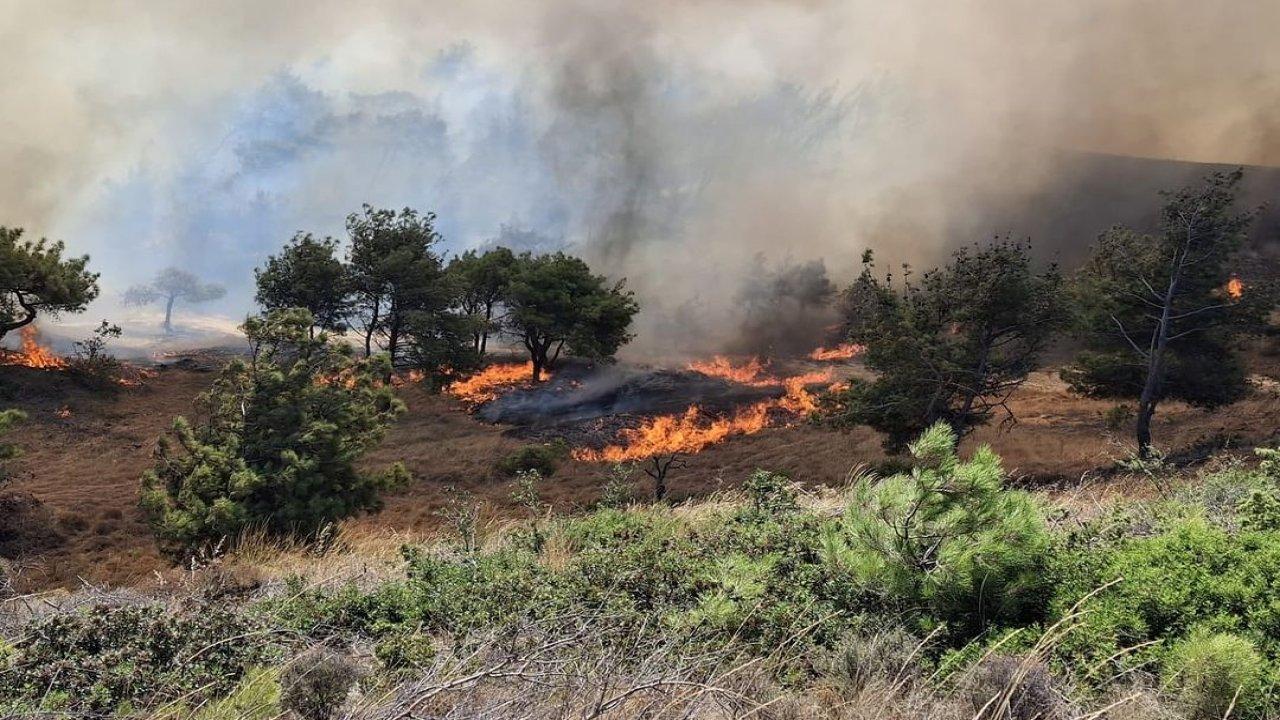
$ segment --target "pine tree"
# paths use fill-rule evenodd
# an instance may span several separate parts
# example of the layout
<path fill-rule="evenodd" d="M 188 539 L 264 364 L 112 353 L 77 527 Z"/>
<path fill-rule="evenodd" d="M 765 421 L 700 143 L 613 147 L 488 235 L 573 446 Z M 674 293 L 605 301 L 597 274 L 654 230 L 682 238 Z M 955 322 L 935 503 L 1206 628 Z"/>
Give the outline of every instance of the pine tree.
<path fill-rule="evenodd" d="M 233 543 L 248 528 L 261 528 L 275 535 L 310 536 L 328 523 L 380 506 L 379 492 L 405 477 L 400 465 L 374 475 L 357 470 L 356 462 L 377 443 L 403 407 L 383 381 L 389 365 L 386 356 L 356 359 L 349 345 L 332 341 L 325 333 L 310 336 L 313 319 L 307 311 L 294 308 L 247 320 L 244 326 L 252 351 L 250 358 L 231 362 L 197 403 L 202 415 L 197 424 L 179 416 L 169 437 L 161 438 L 155 467 L 144 475 L 141 503 L 165 552 L 180 558 L 222 543 Z"/>

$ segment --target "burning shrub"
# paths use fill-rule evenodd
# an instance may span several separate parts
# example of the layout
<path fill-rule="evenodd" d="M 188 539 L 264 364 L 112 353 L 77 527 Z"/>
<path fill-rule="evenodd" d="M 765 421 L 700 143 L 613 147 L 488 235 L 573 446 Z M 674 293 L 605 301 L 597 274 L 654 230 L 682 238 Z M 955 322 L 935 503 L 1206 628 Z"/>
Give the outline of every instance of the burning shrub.
<path fill-rule="evenodd" d="M 259 525 L 276 534 L 310 534 L 334 520 L 379 507 L 379 491 L 405 477 L 402 465 L 376 476 L 359 472 L 354 463 L 376 444 L 403 407 L 383 380 L 389 370 L 385 357 L 354 360 L 350 346 L 332 341 L 323 333 L 310 337 L 311 319 L 308 312 L 293 309 L 246 321 L 245 331 L 254 348 L 253 361 L 233 360 L 199 402 L 208 419 L 196 426 L 181 418 L 175 420 L 172 438 L 161 438 L 155 468 L 144 475 L 141 503 L 165 551 L 180 557 L 222 542 L 235 540 L 246 528 Z M 339 376 L 344 382 L 326 381 Z"/>

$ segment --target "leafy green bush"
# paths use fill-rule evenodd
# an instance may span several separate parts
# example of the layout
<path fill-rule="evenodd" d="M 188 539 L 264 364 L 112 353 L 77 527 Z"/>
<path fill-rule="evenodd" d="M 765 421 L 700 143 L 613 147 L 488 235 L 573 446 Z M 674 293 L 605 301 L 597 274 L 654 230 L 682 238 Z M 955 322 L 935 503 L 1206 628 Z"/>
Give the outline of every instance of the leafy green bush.
<path fill-rule="evenodd" d="M 169 701 L 195 702 L 228 693 L 251 667 L 271 657 L 273 644 L 265 641 L 265 630 L 244 616 L 216 607 L 200 607 L 185 611 L 171 611 L 157 605 L 116 607 L 96 606 L 82 612 L 55 615 L 32 626 L 7 652 L 6 672 L 0 673 L 0 700 L 29 702 L 35 707 L 72 713 L 108 713 L 126 704 L 152 706 Z"/>
<path fill-rule="evenodd" d="M 537 471 L 542 477 L 550 477 L 556 472 L 560 460 L 568 453 L 565 445 L 560 441 L 555 443 L 526 445 L 499 460 L 496 466 L 499 472 L 508 476 L 515 476 L 523 472 Z"/>
<path fill-rule="evenodd" d="M 244 329 L 253 347 L 252 359 L 232 361 L 198 402 L 207 419 L 196 426 L 179 417 L 173 426 L 173 438 L 161 438 L 156 466 L 144 475 L 141 503 L 164 550 L 175 557 L 188 556 L 225 541 L 233 541 L 248 527 L 260 526 L 276 534 L 311 534 L 332 521 L 380 506 L 379 491 L 404 479 L 406 472 L 399 464 L 381 475 L 358 472 L 356 462 L 383 437 L 384 430 L 404 408 L 382 380 L 390 372 L 385 358 L 355 359 L 350 346 L 330 340 L 324 333 L 311 337 L 311 316 L 304 310 L 286 310 L 246 321 Z"/>
<path fill-rule="evenodd" d="M 1187 716 L 1192 720 L 1219 720 L 1226 717 L 1241 718 L 1256 717 L 1263 705 L 1263 686 L 1265 661 L 1251 641 L 1236 634 L 1197 631 L 1173 648 L 1165 664 L 1163 673 L 1165 685 L 1176 691 Z"/>

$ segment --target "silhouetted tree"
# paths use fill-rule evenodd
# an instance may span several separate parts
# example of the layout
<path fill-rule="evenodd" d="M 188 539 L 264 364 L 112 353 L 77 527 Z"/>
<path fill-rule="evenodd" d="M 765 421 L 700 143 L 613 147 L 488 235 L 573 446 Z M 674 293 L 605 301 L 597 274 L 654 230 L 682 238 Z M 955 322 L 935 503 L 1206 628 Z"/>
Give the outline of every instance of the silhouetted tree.
<path fill-rule="evenodd" d="M 1166 194 L 1155 233 L 1147 234 L 1120 226 L 1101 234 L 1074 283 L 1080 321 L 1088 346 L 1061 375 L 1075 390 L 1094 397 L 1137 398 L 1138 404 L 1134 429 L 1140 458 L 1151 455 L 1151 421 L 1160 402 L 1171 397 L 1208 409 L 1236 401 L 1247 389 L 1246 376 L 1234 349 L 1236 333 L 1259 325 L 1275 303 L 1274 293 L 1261 287 L 1234 298 L 1228 290 L 1233 259 L 1254 216 L 1233 210 L 1242 171 L 1212 174 L 1203 184 Z"/>
<path fill-rule="evenodd" d="M 314 317 L 313 336 L 316 329 L 341 332 L 346 329 L 345 321 L 351 305 L 348 272 L 337 255 L 338 242 L 331 238 L 317 239 L 308 233 L 298 233 L 278 255 L 269 256 L 264 266 L 254 271 L 257 287 L 256 300 L 266 312 L 294 307 L 307 309 Z"/>
<path fill-rule="evenodd" d="M 873 381 L 854 381 L 847 390 L 828 395 L 823 401 L 826 417 L 837 424 L 866 424 L 887 434 L 886 445 L 896 450 L 937 422 L 945 421 L 959 436 L 986 422 L 998 407 L 1012 419 L 1006 400 L 1037 364 L 1039 352 L 1064 320 L 1060 277 L 1055 267 L 1040 273 L 1032 271 L 1027 245 L 1002 239 L 987 245 L 957 250 L 948 265 L 925 273 L 917 284 L 907 280 L 900 289 L 874 277 L 871 252 L 864 254 L 864 270 L 842 298 L 848 340 L 867 346 L 863 356 L 868 366 L 879 374 Z"/>
<path fill-rule="evenodd" d="M 165 314 L 162 326 L 166 333 L 172 332 L 172 312 L 174 306 L 178 300 L 195 304 L 221 299 L 226 293 L 224 286 L 213 283 L 203 283 L 193 273 L 170 267 L 159 272 L 150 283 L 130 287 L 125 294 L 125 304 L 135 306 L 140 306 L 163 301 L 165 308 Z"/>
<path fill-rule="evenodd" d="M 349 344 L 332 341 L 324 331 L 312 338 L 309 330 L 314 321 L 304 309 L 290 309 L 248 319 L 243 327 L 253 349 L 249 358 L 233 360 L 199 401 L 200 423 L 176 418 L 171 437 L 161 438 L 155 467 L 144 475 L 141 503 L 165 552 L 180 558 L 222 542 L 233 542 L 249 527 L 260 527 L 279 535 L 310 535 L 332 521 L 380 506 L 379 491 L 406 476 L 399 465 L 384 473 L 372 474 L 356 469 L 358 460 L 375 445 L 403 407 L 383 380 L 389 362 L 385 355 L 356 360 Z"/>
<path fill-rule="evenodd" d="M 478 319 L 473 336 L 474 350 L 481 355 L 485 354 L 489 335 L 499 328 L 501 318 L 495 318 L 495 314 L 508 290 L 516 263 L 516 257 L 511 250 L 504 247 L 498 247 L 479 254 L 474 249 L 456 257 L 448 264 L 448 272 L 457 279 L 461 289 L 459 297 L 459 310 Z"/>
<path fill-rule="evenodd" d="M 507 331 L 521 340 L 531 357 L 533 380 L 540 381 L 543 370 L 551 368 L 564 350 L 576 356 L 598 359 L 609 359 L 633 336 L 628 332 L 632 319 L 639 309 L 632 292 L 626 290 L 622 280 L 610 286 L 603 276 L 593 275 L 586 263 L 580 259 L 558 252 L 546 255 L 523 254 L 518 257 L 504 303 L 508 309 L 505 321 Z"/>
<path fill-rule="evenodd" d="M 41 313 L 55 317 L 60 313 L 81 313 L 98 294 L 98 275 L 86 270 L 90 257 L 64 258 L 65 245 L 61 242 L 22 240 L 23 229 L 0 227 L 0 340 L 9 332 L 31 324 Z"/>

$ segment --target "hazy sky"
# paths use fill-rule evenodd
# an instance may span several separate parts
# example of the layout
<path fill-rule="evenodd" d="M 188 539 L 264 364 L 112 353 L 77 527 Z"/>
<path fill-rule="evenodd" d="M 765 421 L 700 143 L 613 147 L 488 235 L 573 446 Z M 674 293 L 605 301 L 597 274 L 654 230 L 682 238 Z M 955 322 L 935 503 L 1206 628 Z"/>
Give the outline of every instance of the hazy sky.
<path fill-rule="evenodd" d="M 340 235 L 344 216 L 365 203 L 436 211 L 451 250 L 473 246 L 499 235 L 544 247 L 567 243 L 612 275 L 626 275 L 646 303 L 642 331 L 657 338 L 699 329 L 733 313 L 738 279 L 758 252 L 777 262 L 824 257 L 834 274 L 848 276 L 861 249 L 874 244 L 900 259 L 926 260 L 957 240 L 950 232 L 1001 203 L 1015 203 L 1054 175 L 1065 151 L 1084 150 L 1250 164 L 1280 163 L 1280 4 L 1274 0 L 872 1 L 435 2 L 0 0 L 0 222 L 65 240 L 103 273 L 104 313 L 126 286 L 167 265 L 177 264 L 227 284 L 233 292 L 213 311 L 234 319 L 250 307 L 251 269 L 298 230 Z"/>

